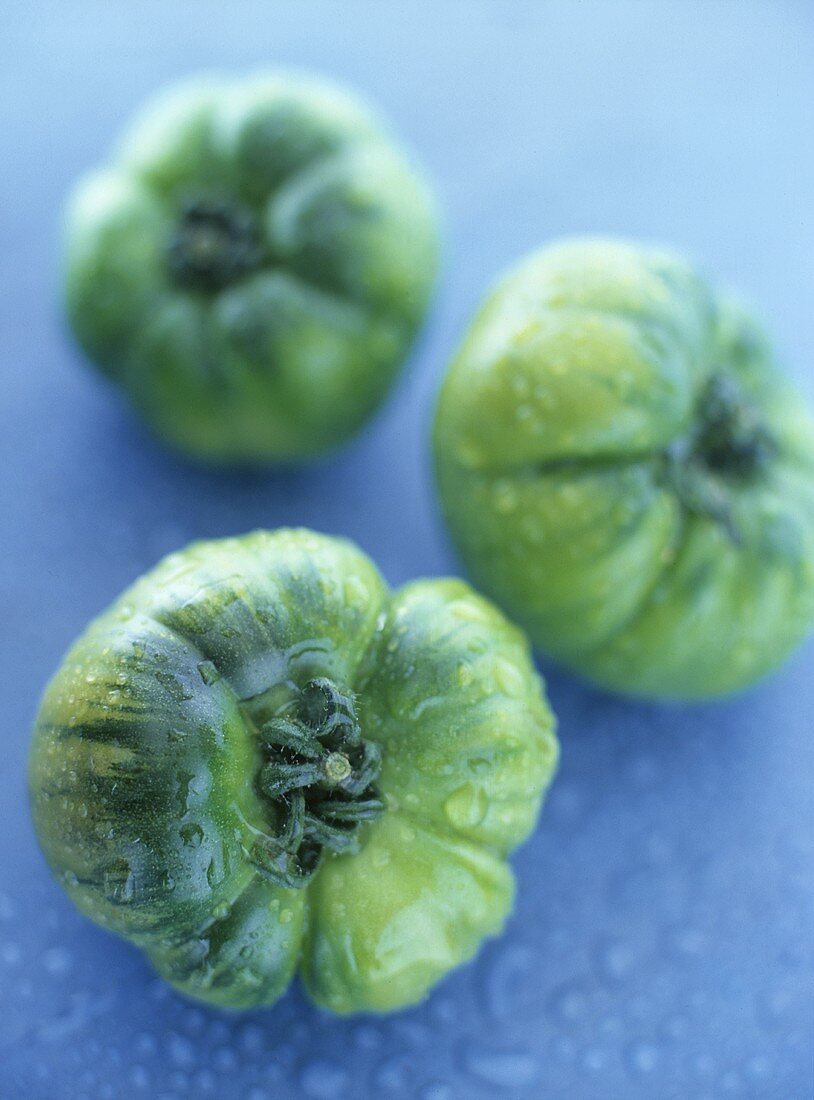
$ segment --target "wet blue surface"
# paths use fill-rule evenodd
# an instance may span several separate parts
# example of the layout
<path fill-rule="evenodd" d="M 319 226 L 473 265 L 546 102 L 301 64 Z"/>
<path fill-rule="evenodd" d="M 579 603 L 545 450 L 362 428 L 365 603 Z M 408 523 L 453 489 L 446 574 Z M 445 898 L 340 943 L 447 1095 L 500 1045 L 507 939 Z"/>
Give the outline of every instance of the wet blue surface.
<path fill-rule="evenodd" d="M 139 1098 L 464 1098 L 803 1098 L 812 1095 L 814 930 L 814 645 L 809 644 L 771 681 L 733 702 L 685 709 L 624 704 L 546 668 L 563 738 L 563 766 L 539 828 L 516 859 L 520 900 L 505 936 L 440 987 L 424 1006 L 387 1019 L 334 1020 L 313 1010 L 295 990 L 271 1011 L 228 1017 L 183 1002 L 154 978 L 138 952 L 81 920 L 51 880 L 35 846 L 26 808 L 23 761 L 38 694 L 71 639 L 131 578 L 189 539 L 293 522 L 352 536 L 372 555 L 392 582 L 457 569 L 434 511 L 426 449 L 429 408 L 442 368 L 479 298 L 497 270 L 540 241 L 568 232 L 611 231 L 673 242 L 758 301 L 805 393 L 814 397 L 814 187 L 814 8 L 808 3 L 414 2 L 120 2 L 29 3 L 0 13 L 0 370 L 0 606 L 3 628 L 4 761 L 0 781 L 0 1097 L 18 1100 Z M 81 360 L 64 335 L 55 300 L 59 206 L 76 173 L 101 158 L 124 116 L 155 85 L 202 67 L 246 68 L 277 61 L 310 65 L 356 85 L 383 104 L 434 174 L 447 215 L 447 267 L 434 314 L 398 392 L 355 445 L 318 470 L 248 477 L 206 475 L 160 450 Z"/>

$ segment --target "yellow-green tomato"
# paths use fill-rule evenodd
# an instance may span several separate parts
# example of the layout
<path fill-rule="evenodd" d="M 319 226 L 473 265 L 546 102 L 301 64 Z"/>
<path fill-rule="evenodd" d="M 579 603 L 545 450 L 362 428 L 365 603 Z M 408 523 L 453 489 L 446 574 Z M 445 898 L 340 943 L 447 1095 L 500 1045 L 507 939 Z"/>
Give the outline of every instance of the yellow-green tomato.
<path fill-rule="evenodd" d="M 166 559 L 122 595 L 77 641 L 43 696 L 30 757 L 30 792 L 37 835 L 54 874 L 83 914 L 140 946 L 163 976 L 187 995 L 231 1009 L 272 1003 L 299 969 L 312 999 L 335 1012 L 388 1011 L 419 1001 L 442 976 L 474 954 L 484 937 L 499 933 L 513 904 L 513 877 L 505 857 L 531 830 L 558 757 L 554 723 L 524 635 L 461 580 L 424 580 L 391 593 L 371 561 L 350 542 L 301 530 L 281 530 L 194 544 Z"/>
<path fill-rule="evenodd" d="M 342 89 L 316 78 L 282 72 L 240 79 L 202 78 L 172 88 L 148 103 L 125 134 L 110 164 L 79 183 L 67 210 L 66 297 L 70 325 L 88 357 L 124 391 L 160 436 L 189 455 L 214 462 L 294 461 L 318 455 L 350 437 L 381 402 L 404 360 L 424 314 L 437 269 L 437 226 L 430 192 L 383 122 L 369 107 Z"/>
<path fill-rule="evenodd" d="M 744 687 L 780 663 L 814 623 L 814 421 L 776 368 L 772 349 L 747 310 L 711 289 L 686 261 L 668 252 L 612 240 L 573 240 L 539 251 L 510 271 L 481 308 L 442 385 L 435 423 L 435 459 L 442 506 L 457 548 L 475 582 L 527 629 L 538 647 L 608 689 L 645 696 L 693 699 L 721 695 Z"/>

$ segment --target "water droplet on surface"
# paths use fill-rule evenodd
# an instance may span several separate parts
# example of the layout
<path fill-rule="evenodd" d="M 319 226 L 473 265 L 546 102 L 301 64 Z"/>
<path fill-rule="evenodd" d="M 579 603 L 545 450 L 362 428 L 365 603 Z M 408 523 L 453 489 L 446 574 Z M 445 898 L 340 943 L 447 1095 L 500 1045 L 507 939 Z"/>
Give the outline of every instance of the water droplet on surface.
<path fill-rule="evenodd" d="M 419 1094 L 420 1100 L 453 1100 L 454 1095 L 451 1086 L 441 1082 L 431 1082 L 424 1086 Z"/>
<path fill-rule="evenodd" d="M 46 950 L 43 954 L 42 959 L 44 968 L 51 974 L 57 976 L 63 975 L 71 968 L 72 962 L 71 956 L 68 950 L 62 947 L 54 947 Z"/>
<path fill-rule="evenodd" d="M 467 663 L 463 662 L 456 668 L 456 681 L 460 687 L 464 687 L 471 683 L 473 679 L 473 673 L 470 667 Z"/>
<path fill-rule="evenodd" d="M 17 965 L 21 959 L 21 952 L 19 946 L 13 942 L 9 941 L 0 945 L 0 961 L 9 966 Z"/>
<path fill-rule="evenodd" d="M 383 1039 L 382 1035 L 379 1029 L 372 1025 L 366 1024 L 361 1024 L 354 1029 L 353 1034 L 353 1041 L 360 1049 L 371 1050 L 377 1049 L 382 1045 Z"/>
<path fill-rule="evenodd" d="M 116 859 L 104 870 L 103 881 L 103 889 L 106 897 L 111 904 L 122 905 L 128 905 L 134 900 L 136 889 L 135 875 L 126 859 Z"/>
<path fill-rule="evenodd" d="M 519 496 L 517 488 L 514 483 L 507 479 L 500 479 L 495 484 L 493 490 L 493 504 L 495 509 L 499 514 L 508 515 L 517 509 L 519 502 Z"/>
<path fill-rule="evenodd" d="M 167 1001 L 171 995 L 171 990 L 165 981 L 157 977 L 154 981 L 151 981 L 149 986 L 147 986 L 147 990 L 154 1001 Z"/>
<path fill-rule="evenodd" d="M 184 1013 L 183 1020 L 183 1024 L 188 1033 L 197 1034 L 201 1033 L 204 1028 L 206 1021 L 206 1017 L 203 1011 L 197 1008 L 191 1008 Z"/>
<path fill-rule="evenodd" d="M 581 1018 L 585 1015 L 587 1007 L 587 998 L 583 989 L 575 983 L 570 983 L 555 991 L 551 1005 L 553 1012 L 563 1020 L 573 1022 Z"/>
<path fill-rule="evenodd" d="M 496 657 L 493 664 L 493 673 L 497 687 L 509 697 L 522 696 L 525 690 L 524 677 L 515 664 L 503 658 Z"/>
<path fill-rule="evenodd" d="M 766 1055 L 760 1054 L 756 1054 L 749 1058 L 746 1063 L 746 1069 L 750 1076 L 760 1079 L 769 1077 L 772 1073 L 772 1062 Z"/>
<path fill-rule="evenodd" d="M 688 1035 L 690 1028 L 688 1017 L 678 1014 L 667 1017 L 664 1023 L 663 1031 L 667 1038 L 675 1040 L 682 1040 Z"/>
<path fill-rule="evenodd" d="M 204 832 L 202 827 L 196 823 L 187 823 L 180 828 L 180 835 L 184 844 L 189 847 L 194 848 L 199 848 L 204 838 Z"/>
<path fill-rule="evenodd" d="M 202 680 L 208 687 L 219 681 L 221 677 L 220 673 L 212 661 L 206 661 L 198 664 L 197 667 Z"/>
<path fill-rule="evenodd" d="M 177 1089 L 179 1095 L 183 1095 L 188 1092 L 190 1082 L 188 1074 L 180 1070 L 171 1070 L 167 1079 L 172 1089 Z"/>
<path fill-rule="evenodd" d="M 547 799 L 546 808 L 546 814 L 556 822 L 569 826 L 573 826 L 583 821 L 586 816 L 589 803 L 588 797 L 585 791 L 574 783 L 563 779 L 559 784 L 555 785 Z"/>
<path fill-rule="evenodd" d="M 600 946 L 597 953 L 597 969 L 602 977 L 615 982 L 622 981 L 629 977 L 635 968 L 635 955 L 630 947 L 620 941 L 608 941 Z"/>
<path fill-rule="evenodd" d="M 733 1070 L 729 1070 L 723 1074 L 720 1080 L 720 1087 L 721 1091 L 729 1095 L 734 1095 L 741 1094 L 743 1089 L 743 1083 L 739 1075 Z"/>
<path fill-rule="evenodd" d="M 540 1073 L 539 1061 L 528 1051 L 504 1051 L 492 1050 L 483 1046 L 468 1048 L 465 1057 L 465 1063 L 467 1070 L 484 1083 L 506 1089 L 526 1087 L 533 1083 Z"/>
<path fill-rule="evenodd" d="M 136 1036 L 135 1045 L 137 1052 L 143 1056 L 148 1056 L 152 1055 L 156 1052 L 157 1046 L 155 1038 L 151 1033 L 143 1032 Z"/>
<path fill-rule="evenodd" d="M 650 1043 L 642 1042 L 634 1042 L 628 1049 L 626 1057 L 626 1063 L 630 1071 L 636 1075 L 646 1075 L 655 1071 L 659 1063 L 659 1052 L 656 1046 Z"/>
<path fill-rule="evenodd" d="M 345 579 L 344 589 L 345 601 L 351 607 L 364 608 L 367 599 L 368 587 L 364 580 L 356 574 L 349 574 Z"/>
<path fill-rule="evenodd" d="M 660 777 L 660 769 L 655 759 L 647 755 L 637 755 L 628 766 L 628 774 L 633 786 L 640 790 L 656 785 Z"/>
<path fill-rule="evenodd" d="M 699 1054 L 693 1059 L 692 1066 L 696 1076 L 700 1078 L 708 1077 L 712 1075 L 715 1069 L 715 1063 L 713 1058 L 708 1054 Z"/>
<path fill-rule="evenodd" d="M 208 885 L 213 888 L 216 886 L 219 880 L 217 867 L 214 859 L 211 859 L 207 867 L 206 873 L 206 877 Z"/>
<path fill-rule="evenodd" d="M 238 1064 L 238 1060 L 237 1055 L 231 1047 L 221 1047 L 215 1052 L 214 1063 L 218 1070 L 229 1073 L 235 1070 Z"/>
<path fill-rule="evenodd" d="M 388 1096 L 409 1087 L 414 1071 L 411 1059 L 403 1055 L 389 1057 L 381 1063 L 375 1075 L 375 1086 L 381 1090 L 388 1090 L 382 1094 Z M 383 1095 L 379 1093 L 373 1095 Z"/>
<path fill-rule="evenodd" d="M 170 1036 L 168 1042 L 168 1049 L 170 1058 L 174 1065 L 182 1067 L 190 1067 L 196 1062 L 195 1049 L 191 1041 L 183 1036 L 175 1034 Z"/>
<path fill-rule="evenodd" d="M 464 830 L 475 827 L 481 823 L 486 816 L 489 805 L 488 797 L 482 787 L 471 784 L 464 784 L 449 795 L 443 805 L 444 814 L 453 828 Z"/>
<path fill-rule="evenodd" d="M 156 679 L 175 702 L 184 702 L 189 700 L 193 697 L 191 692 L 180 682 L 176 676 L 169 672 L 161 670 L 156 670 L 155 675 Z"/>
<path fill-rule="evenodd" d="M 525 995 L 524 981 L 528 976 L 533 963 L 533 953 L 526 947 L 504 943 L 494 944 L 489 954 L 484 956 L 484 1003 L 491 1014 L 498 1019 L 510 1019 L 519 1009 Z"/>
<path fill-rule="evenodd" d="M 560 1035 L 555 1038 L 553 1045 L 553 1052 L 557 1060 L 564 1063 L 572 1061 L 575 1057 L 577 1048 L 573 1039 L 566 1035 Z"/>
<path fill-rule="evenodd" d="M 150 1076 L 147 1070 L 141 1064 L 137 1064 L 131 1067 L 128 1077 L 130 1083 L 133 1087 L 141 1090 L 145 1090 L 149 1087 L 150 1081 Z"/>
<path fill-rule="evenodd" d="M 609 1060 L 609 1056 L 607 1051 L 597 1047 L 589 1047 L 583 1054 L 581 1060 L 582 1066 L 587 1070 L 594 1073 L 603 1070 L 608 1064 Z"/>
<path fill-rule="evenodd" d="M 674 929 L 669 937 L 669 947 L 673 952 L 684 959 L 700 958 L 704 953 L 706 948 L 706 937 L 702 931 L 688 926 Z"/>
<path fill-rule="evenodd" d="M 333 1063 L 325 1061 L 314 1061 L 303 1069 L 300 1076 L 300 1083 L 305 1095 L 313 1100 L 336 1100 L 336 1097 L 341 1096 L 346 1087 L 348 1081 L 347 1074 L 341 1067 Z"/>
<path fill-rule="evenodd" d="M 775 1025 L 782 1020 L 788 1020 L 799 1006 L 798 1003 L 801 999 L 800 991 L 791 985 L 780 985 L 768 991 L 761 999 L 759 1006 L 760 1014 L 765 1017 L 771 1025 Z"/>
<path fill-rule="evenodd" d="M 204 1068 L 198 1070 L 193 1074 L 191 1083 L 194 1092 L 206 1092 L 210 1093 L 215 1091 L 217 1084 L 217 1079 L 214 1073 L 210 1069 Z"/>
<path fill-rule="evenodd" d="M 240 1046 L 244 1051 L 251 1052 L 256 1052 L 262 1050 L 265 1045 L 265 1033 L 258 1025 L 252 1024 L 248 1024 L 241 1029 L 239 1036 L 239 1042 Z"/>

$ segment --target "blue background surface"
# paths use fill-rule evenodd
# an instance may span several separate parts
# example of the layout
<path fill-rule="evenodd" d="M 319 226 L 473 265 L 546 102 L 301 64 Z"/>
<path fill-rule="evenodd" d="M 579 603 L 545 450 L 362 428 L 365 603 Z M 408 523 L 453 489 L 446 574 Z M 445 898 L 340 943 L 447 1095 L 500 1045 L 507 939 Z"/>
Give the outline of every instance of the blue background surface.
<path fill-rule="evenodd" d="M 295 989 L 274 1009 L 233 1018 L 186 1003 L 155 979 L 137 951 L 80 919 L 50 879 L 28 823 L 24 771 L 28 736 L 41 687 L 78 631 L 142 570 L 191 539 L 295 522 L 350 536 L 372 555 L 392 582 L 457 570 L 434 508 L 426 443 L 431 400 L 451 351 L 494 273 L 536 244 L 567 232 L 606 231 L 672 242 L 758 302 L 805 394 L 814 397 L 814 5 L 777 2 L 583 3 L 373 0 L 54 2 L 27 0 L 0 13 L 0 370 L 0 597 L 4 734 L 0 794 L 0 1097 L 29 1100 L 60 1098 L 421 1098 L 802 1098 L 812 1096 L 814 931 L 814 646 L 810 642 L 772 680 L 730 703 L 684 708 L 623 703 L 545 666 L 563 737 L 563 764 L 538 830 L 518 856 L 519 902 L 505 936 L 438 988 L 425 1005 L 387 1019 L 335 1020 L 312 1009 Z M 284 474 L 216 475 L 191 468 L 154 444 L 115 395 L 85 367 L 64 333 L 57 302 L 59 206 L 77 173 L 101 159 L 128 112 L 158 84 L 206 66 L 240 70 L 277 61 L 316 67 L 363 89 L 387 111 L 434 176 L 447 219 L 446 271 L 428 327 L 391 401 L 353 446 L 319 468 Z"/>

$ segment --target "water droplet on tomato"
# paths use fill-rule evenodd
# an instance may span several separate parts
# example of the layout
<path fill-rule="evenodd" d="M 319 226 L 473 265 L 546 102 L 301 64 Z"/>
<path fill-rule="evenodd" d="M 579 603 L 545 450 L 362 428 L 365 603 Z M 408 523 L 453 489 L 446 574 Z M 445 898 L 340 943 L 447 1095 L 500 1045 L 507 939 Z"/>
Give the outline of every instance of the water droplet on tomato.
<path fill-rule="evenodd" d="M 468 783 L 459 787 L 448 796 L 444 803 L 443 808 L 446 818 L 454 828 L 463 830 L 475 827 L 483 822 L 487 813 L 489 804 L 487 796 L 481 787 Z"/>
<path fill-rule="evenodd" d="M 500 479 L 495 484 L 493 490 L 493 500 L 494 506 L 497 512 L 504 515 L 510 514 L 517 509 L 519 502 L 519 495 L 516 487 L 509 479 Z"/>
<path fill-rule="evenodd" d="M 193 848 L 199 848 L 204 838 L 204 832 L 201 826 L 196 823 L 187 823 L 181 827 L 180 833 L 183 843 L 187 846 Z"/>
<path fill-rule="evenodd" d="M 214 664 L 210 661 L 198 663 L 197 668 L 203 682 L 208 686 L 217 682 L 220 678 L 220 673 Z"/>

